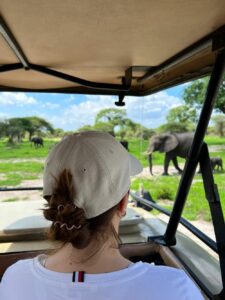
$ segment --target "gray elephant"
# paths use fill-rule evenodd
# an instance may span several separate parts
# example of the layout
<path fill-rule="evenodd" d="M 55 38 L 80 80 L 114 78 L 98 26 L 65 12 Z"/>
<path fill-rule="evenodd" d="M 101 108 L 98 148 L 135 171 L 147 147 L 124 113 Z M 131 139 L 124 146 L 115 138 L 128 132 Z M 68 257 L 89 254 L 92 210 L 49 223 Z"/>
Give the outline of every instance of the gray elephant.
<path fill-rule="evenodd" d="M 152 154 L 154 151 L 165 152 L 164 167 L 164 171 L 163 175 L 168 175 L 168 169 L 170 161 L 172 160 L 175 167 L 178 171 L 180 174 L 182 171 L 178 165 L 177 158 L 178 157 L 186 158 L 190 149 L 193 140 L 194 134 L 192 133 L 167 133 L 165 134 L 155 135 L 151 138 L 147 152 L 149 156 L 149 166 L 151 175 L 153 175 L 152 170 Z"/>
<path fill-rule="evenodd" d="M 210 160 L 211 166 L 213 171 L 215 170 L 219 171 L 219 168 L 222 172 L 223 170 L 223 162 L 221 157 L 211 157 Z M 217 166 L 217 170 L 216 168 Z"/>
<path fill-rule="evenodd" d="M 31 140 L 32 144 L 33 142 L 35 147 L 36 148 L 43 146 L 42 147 L 44 146 L 43 141 L 44 140 L 40 137 L 33 137 Z"/>

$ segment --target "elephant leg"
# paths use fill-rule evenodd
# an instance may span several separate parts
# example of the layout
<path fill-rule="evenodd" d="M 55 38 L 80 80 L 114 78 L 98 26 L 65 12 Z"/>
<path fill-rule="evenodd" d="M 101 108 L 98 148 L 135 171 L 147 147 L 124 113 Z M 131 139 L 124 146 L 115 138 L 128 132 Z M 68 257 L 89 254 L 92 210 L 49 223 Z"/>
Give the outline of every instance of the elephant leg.
<path fill-rule="evenodd" d="M 164 161 L 164 173 L 161 175 L 165 176 L 170 174 L 168 174 L 168 169 L 171 158 L 169 157 L 167 153 L 166 153 Z"/>
<path fill-rule="evenodd" d="M 177 157 L 174 157 L 172 160 L 175 168 L 177 169 L 179 173 L 182 173 L 182 168 L 181 170 L 178 164 Z"/>

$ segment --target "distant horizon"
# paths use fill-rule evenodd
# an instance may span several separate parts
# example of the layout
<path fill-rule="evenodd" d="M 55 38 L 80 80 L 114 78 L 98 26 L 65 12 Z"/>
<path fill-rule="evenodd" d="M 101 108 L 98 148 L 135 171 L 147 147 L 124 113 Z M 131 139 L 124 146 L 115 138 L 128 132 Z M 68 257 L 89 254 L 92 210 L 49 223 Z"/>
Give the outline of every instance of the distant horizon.
<path fill-rule="evenodd" d="M 6 119 L 16 117 L 20 117 L 37 116 L 45 119 L 52 124 L 54 128 L 60 128 L 66 131 L 74 131 L 85 125 L 93 125 L 97 113 L 101 110 L 107 108 L 119 108 L 113 103 L 119 99 L 115 96 L 89 95 L 59 94 L 11 92 L 0 92 L 0 104 L 1 106 L 0 119 Z M 182 94 L 187 84 L 183 84 L 145 97 L 133 97 L 129 96 L 125 97 L 126 106 L 122 107 L 127 113 L 127 117 L 137 123 L 139 123 L 145 127 L 153 129 L 158 127 L 166 122 L 166 116 L 171 108 L 173 108 L 183 104 Z"/>

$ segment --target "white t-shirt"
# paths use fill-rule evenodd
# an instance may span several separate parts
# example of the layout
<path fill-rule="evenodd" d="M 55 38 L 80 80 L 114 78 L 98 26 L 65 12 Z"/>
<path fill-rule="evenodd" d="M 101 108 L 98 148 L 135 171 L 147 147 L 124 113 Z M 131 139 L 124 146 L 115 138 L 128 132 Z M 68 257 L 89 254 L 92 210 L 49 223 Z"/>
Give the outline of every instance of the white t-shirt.
<path fill-rule="evenodd" d="M 183 300 L 198 300 L 203 299 L 199 291 L 184 271 L 164 266 L 156 266 L 151 264 L 140 262 L 133 264 L 125 269 L 109 273 L 97 274 L 84 274 L 84 282 L 72 282 L 72 274 L 55 272 L 47 269 L 40 264 L 40 257 L 32 259 L 21 260 L 8 268 L 3 277 L 0 286 L 0 299 L 3 300 L 120 300 L 124 299 L 133 300 L 146 300 L 150 299 L 155 300 Z"/>

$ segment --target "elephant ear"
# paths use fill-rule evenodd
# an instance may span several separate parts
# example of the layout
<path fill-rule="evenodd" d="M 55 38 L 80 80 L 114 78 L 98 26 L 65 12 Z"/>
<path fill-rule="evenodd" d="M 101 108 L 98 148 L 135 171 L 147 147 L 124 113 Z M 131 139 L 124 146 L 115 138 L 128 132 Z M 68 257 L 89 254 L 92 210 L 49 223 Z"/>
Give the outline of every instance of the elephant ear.
<path fill-rule="evenodd" d="M 162 152 L 168 152 L 174 149 L 178 146 L 178 140 L 176 136 L 172 134 L 169 134 L 165 136 L 165 138 L 164 142 L 161 147 L 160 150 Z"/>

